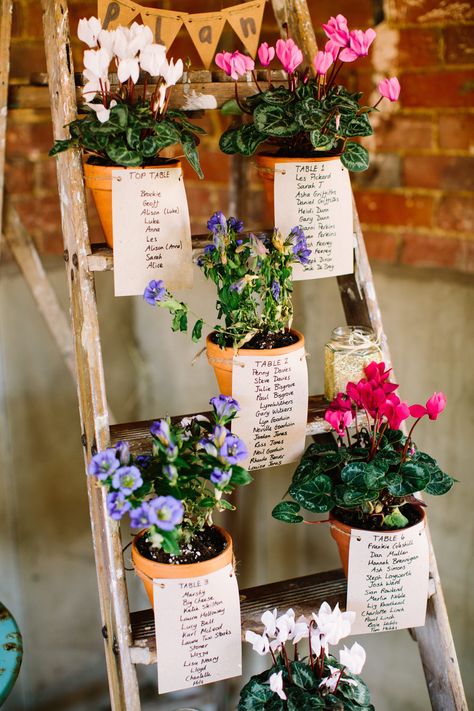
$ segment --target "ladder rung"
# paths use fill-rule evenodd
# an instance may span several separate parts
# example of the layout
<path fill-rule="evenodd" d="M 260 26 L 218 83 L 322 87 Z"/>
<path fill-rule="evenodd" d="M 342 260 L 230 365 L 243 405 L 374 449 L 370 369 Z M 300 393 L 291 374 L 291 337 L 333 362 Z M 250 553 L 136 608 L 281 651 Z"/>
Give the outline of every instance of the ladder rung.
<path fill-rule="evenodd" d="M 90 271 L 95 272 L 109 271 L 113 269 L 113 250 L 104 243 L 96 243 L 91 245 L 91 253 L 88 257 L 88 264 Z M 192 246 L 193 250 L 199 250 L 204 248 L 204 246 L 210 243 L 209 233 L 192 235 Z M 258 230 L 258 234 L 265 234 L 270 236 L 274 230 L 267 229 Z M 242 234 L 248 234 L 247 231 Z"/>
<path fill-rule="evenodd" d="M 345 606 L 347 582 L 342 569 L 339 569 L 245 589 L 240 592 L 242 624 L 243 633 L 247 630 L 262 631 L 261 616 L 265 610 L 277 608 L 281 613 L 292 607 L 297 617 L 302 614 L 308 616 L 319 608 L 323 601 L 327 601 L 332 607 L 338 602 L 341 606 Z M 137 664 L 151 664 L 156 662 L 156 651 L 155 628 L 153 610 L 149 609 L 131 613 L 132 639 L 131 655 L 132 661 Z"/>
<path fill-rule="evenodd" d="M 134 453 L 146 453 L 150 448 L 150 428 L 153 422 L 158 418 L 136 422 L 114 424 L 110 428 L 111 444 L 114 445 L 118 442 L 124 440 L 129 442 Z M 331 426 L 324 420 L 323 416 L 329 402 L 322 395 L 309 396 L 308 407 L 308 414 L 307 435 L 311 436 L 331 431 Z M 190 417 L 197 414 L 201 414 L 209 416 L 209 412 L 195 413 L 189 415 L 172 416 L 172 421 L 177 422 L 184 417 Z"/>

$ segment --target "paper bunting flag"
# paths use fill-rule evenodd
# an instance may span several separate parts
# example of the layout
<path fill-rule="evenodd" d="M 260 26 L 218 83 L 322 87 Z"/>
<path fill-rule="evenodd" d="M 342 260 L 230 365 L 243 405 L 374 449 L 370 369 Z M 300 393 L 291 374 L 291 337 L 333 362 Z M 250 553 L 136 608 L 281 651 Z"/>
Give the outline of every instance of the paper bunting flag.
<path fill-rule="evenodd" d="M 141 12 L 141 16 L 144 24 L 148 26 L 152 30 L 154 37 L 156 43 L 165 45 L 167 50 L 169 49 L 177 35 L 183 23 L 185 17 L 189 13 L 182 13 L 178 14 L 174 12 L 163 10 L 155 10 L 142 8 Z"/>
<path fill-rule="evenodd" d="M 142 9 L 140 5 L 133 3 L 127 3 L 116 0 L 98 0 L 98 15 L 102 22 L 103 29 L 113 29 L 120 25 L 127 26 L 140 13 Z"/>
<path fill-rule="evenodd" d="M 226 9 L 228 22 L 243 44 L 251 56 L 255 58 L 257 51 L 265 6 L 265 0 L 255 0 L 257 1 L 242 4 Z"/>
<path fill-rule="evenodd" d="M 189 15 L 184 18 L 184 22 L 194 44 L 206 69 L 210 67 L 213 58 L 226 20 L 226 12 L 219 13 L 197 13 Z"/>

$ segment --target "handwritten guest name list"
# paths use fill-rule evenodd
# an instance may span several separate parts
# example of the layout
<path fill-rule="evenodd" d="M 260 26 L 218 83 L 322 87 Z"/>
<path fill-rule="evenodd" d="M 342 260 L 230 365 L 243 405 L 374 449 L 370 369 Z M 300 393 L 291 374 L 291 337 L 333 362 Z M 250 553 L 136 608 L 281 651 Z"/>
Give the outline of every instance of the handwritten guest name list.
<path fill-rule="evenodd" d="M 277 466 L 298 460 L 304 450 L 307 420 L 308 386 L 308 376 L 304 346 L 299 349 L 281 357 L 241 356 L 234 356 L 232 394 L 242 407 L 239 416 L 232 424 L 232 431 L 246 442 L 249 450 L 249 457 L 244 464 L 250 470 Z"/>
<path fill-rule="evenodd" d="M 241 625 L 239 592 L 235 574 L 231 564 L 206 576 L 183 579 L 154 579 L 154 604 L 157 651 L 158 685 L 160 694 L 205 684 L 241 675 Z"/>
<path fill-rule="evenodd" d="M 294 280 L 303 280 L 353 273 L 353 231 L 352 200 L 349 173 L 338 158 L 321 162 L 277 163 L 275 167 L 274 199 L 275 207 L 275 224 L 284 235 L 288 234 L 294 226 L 299 226 L 303 229 L 312 253 L 308 264 L 294 266 Z"/>
<path fill-rule="evenodd" d="M 181 167 L 175 166 L 147 169 L 113 170 L 112 186 L 114 253 L 114 279 L 116 296 L 141 295 L 149 281 L 162 279 L 168 288 L 192 288 L 192 252 L 189 214 Z"/>
<path fill-rule="evenodd" d="M 358 531 L 357 535 L 352 534 L 350 542 L 347 601 L 347 609 L 353 610 L 358 614 L 350 634 L 358 634 L 388 631 L 424 625 L 427 605 L 429 570 L 429 553 L 424 521 L 397 534 Z"/>

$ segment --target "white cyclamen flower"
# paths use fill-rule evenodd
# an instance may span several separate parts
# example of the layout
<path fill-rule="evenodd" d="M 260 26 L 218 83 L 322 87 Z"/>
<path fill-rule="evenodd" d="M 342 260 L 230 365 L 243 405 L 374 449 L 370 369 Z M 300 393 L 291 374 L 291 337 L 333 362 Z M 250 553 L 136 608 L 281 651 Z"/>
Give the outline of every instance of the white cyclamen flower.
<path fill-rule="evenodd" d="M 148 26 L 139 24 L 135 22 L 130 26 L 130 35 L 132 47 L 135 53 L 141 51 L 148 45 L 153 43 L 153 35 L 152 30 Z"/>
<path fill-rule="evenodd" d="M 344 649 L 339 651 L 340 661 L 352 674 L 360 674 L 365 663 L 366 659 L 366 653 L 363 647 L 359 643 L 355 642 L 350 649 L 344 645 Z"/>
<path fill-rule="evenodd" d="M 338 603 L 332 611 L 328 603 L 324 602 L 321 606 L 317 614 L 313 613 L 313 617 L 317 624 L 320 633 L 324 635 L 328 644 L 337 645 L 341 639 L 349 635 L 351 627 L 357 613 L 348 611 L 341 613 Z"/>
<path fill-rule="evenodd" d="M 125 58 L 120 60 L 118 64 L 117 73 L 118 78 L 121 83 L 126 82 L 130 77 L 135 85 L 138 81 L 139 75 L 139 63 L 137 58 Z"/>
<path fill-rule="evenodd" d="M 98 79 L 104 80 L 108 80 L 108 70 L 111 59 L 110 53 L 106 49 L 102 48 L 97 50 L 91 49 L 85 51 L 83 60 L 85 69 L 89 70 L 88 78 L 92 81 L 92 75 Z"/>
<path fill-rule="evenodd" d="M 265 611 L 261 616 L 261 620 L 264 625 L 266 635 L 272 638 L 276 636 L 276 627 L 277 613 L 277 609 L 274 609 L 273 612 L 269 610 Z"/>
<path fill-rule="evenodd" d="M 282 676 L 283 672 L 279 671 L 278 673 L 273 673 L 269 679 L 270 689 L 280 697 L 280 699 L 285 700 L 288 698 L 283 690 L 283 680 Z"/>
<path fill-rule="evenodd" d="M 155 110 L 155 112 L 158 107 L 160 114 L 164 106 L 166 99 L 166 95 L 167 87 L 164 85 L 160 85 L 160 86 L 158 90 L 158 98 L 153 107 L 153 110 Z"/>
<path fill-rule="evenodd" d="M 118 104 L 115 100 L 111 100 L 109 108 L 107 108 L 102 104 L 87 104 L 92 110 L 96 112 L 98 119 L 100 123 L 104 123 L 109 120 L 110 114 L 110 109 L 111 109 Z"/>
<path fill-rule="evenodd" d="M 98 36 L 101 31 L 101 21 L 95 17 L 91 17 L 88 21 L 86 18 L 79 20 L 78 27 L 78 38 L 85 43 L 91 48 L 95 48 L 97 45 Z"/>
<path fill-rule="evenodd" d="M 265 634 L 259 635 L 251 631 L 246 631 L 245 637 L 245 641 L 249 642 L 252 646 L 253 650 L 257 652 L 260 655 L 264 655 L 268 653 L 269 649 L 269 641 Z"/>
<path fill-rule="evenodd" d="M 300 616 L 296 621 L 290 638 L 294 645 L 298 644 L 302 639 L 307 637 L 309 629 L 308 622 L 304 616 Z"/>
<path fill-rule="evenodd" d="M 177 60 L 176 64 L 174 64 L 174 60 L 172 59 L 168 62 L 164 61 L 160 71 L 161 75 L 165 81 L 167 87 L 173 86 L 182 76 L 184 67 L 181 59 Z"/>
<path fill-rule="evenodd" d="M 105 49 L 109 52 L 111 56 L 114 54 L 114 50 L 115 36 L 116 30 L 106 30 L 102 29 L 98 36 L 98 42 L 101 48 Z"/>
<path fill-rule="evenodd" d="M 141 68 L 153 77 L 159 76 L 161 73 L 161 68 L 165 60 L 166 50 L 165 45 L 155 44 L 152 43 L 145 46 L 143 50 L 141 50 L 139 59 Z"/>
<path fill-rule="evenodd" d="M 331 693 L 334 693 L 339 683 L 346 683 L 353 686 L 357 686 L 357 682 L 355 680 L 344 677 L 341 670 L 328 664 L 330 672 L 330 676 L 323 678 L 318 686 L 324 686 L 328 688 Z"/>

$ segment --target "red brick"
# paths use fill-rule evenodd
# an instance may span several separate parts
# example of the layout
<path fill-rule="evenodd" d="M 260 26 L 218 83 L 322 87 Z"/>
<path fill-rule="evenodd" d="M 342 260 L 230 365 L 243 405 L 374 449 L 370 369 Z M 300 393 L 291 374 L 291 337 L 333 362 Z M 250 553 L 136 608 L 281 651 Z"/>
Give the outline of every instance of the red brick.
<path fill-rule="evenodd" d="M 455 108 L 453 107 L 472 106 L 472 72 L 466 71 L 440 71 L 441 72 L 418 73 L 404 73 L 400 79 L 402 90 L 400 96 L 400 100 L 403 107 L 417 107 L 421 108 L 438 107 Z"/>
<path fill-rule="evenodd" d="M 52 158 L 44 158 L 46 159 L 36 162 L 32 167 L 34 174 L 34 178 L 35 192 L 57 192 L 57 184 L 56 161 Z"/>
<path fill-rule="evenodd" d="M 419 149 L 428 149 L 432 148 L 433 139 L 432 120 L 429 115 L 405 115 L 398 113 L 391 113 L 383 116 L 381 121 L 375 132 L 377 149 L 387 151 L 408 150 L 416 148 Z"/>
<path fill-rule="evenodd" d="M 205 224 L 211 215 L 218 210 L 222 210 L 225 214 L 228 208 L 229 197 L 227 189 L 214 187 L 204 187 L 202 183 L 190 183 L 189 180 L 186 186 L 186 190 L 190 213 L 198 224 L 203 220 L 197 232 L 203 232 L 205 228 Z"/>
<path fill-rule="evenodd" d="M 52 127 L 50 123 L 38 123 L 22 124 L 16 123 L 8 127 L 6 144 L 7 156 L 12 159 L 29 157 L 33 161 L 38 159 L 41 154 L 46 155 L 53 144 L 53 138 Z"/>
<path fill-rule="evenodd" d="M 431 227 L 433 220 L 433 198 L 429 196 L 413 196 L 391 192 L 373 191 L 362 191 L 356 190 L 355 197 L 360 219 L 363 223 L 375 225 L 414 226 Z"/>
<path fill-rule="evenodd" d="M 456 195 L 446 195 L 441 200 L 437 210 L 436 219 L 437 226 L 444 230 L 474 233 L 474 196 L 467 197 Z"/>
<path fill-rule="evenodd" d="M 456 252 L 456 268 L 460 271 L 471 274 L 474 273 L 474 241 L 461 241 Z"/>
<path fill-rule="evenodd" d="M 32 167 L 30 163 L 26 161 L 7 161 L 5 168 L 5 178 L 7 190 L 12 194 L 19 194 L 32 193 L 34 185 Z"/>
<path fill-rule="evenodd" d="M 390 24 L 404 24 L 411 23 L 437 25 L 442 25 L 458 23 L 462 23 L 474 20 L 474 7 L 471 6 L 468 1 L 450 0 L 418 0 L 415 2 L 409 2 L 406 0 L 387 0 L 386 7 L 386 17 Z"/>
<path fill-rule="evenodd" d="M 403 68 L 408 67 L 431 66 L 439 65 L 441 52 L 440 47 L 441 33 L 435 29 L 404 28 L 400 30 L 399 37 L 397 65 Z"/>
<path fill-rule="evenodd" d="M 28 79 L 32 73 L 41 72 L 46 72 L 46 64 L 43 41 L 41 40 L 13 40 L 11 46 L 10 63 L 10 76 L 13 78 L 19 78 Z M 41 36 L 40 29 L 37 36 Z"/>
<path fill-rule="evenodd" d="M 458 149 L 471 150 L 474 146 L 474 115 L 457 113 L 453 115 L 441 115 L 439 118 L 439 144 L 441 148 L 448 149 Z"/>
<path fill-rule="evenodd" d="M 474 259 L 470 265 L 468 258 L 470 251 L 465 242 L 441 236 L 435 236 L 420 234 L 409 234 L 405 236 L 400 259 L 402 264 L 419 267 L 433 267 L 453 269 L 458 269 L 462 271 L 467 271 L 472 270 L 474 263 Z"/>
<path fill-rule="evenodd" d="M 57 195 L 40 198 L 25 197 L 15 198 L 15 205 L 18 211 L 19 215 L 28 231 L 34 236 L 40 236 L 55 231 L 60 222 L 59 200 Z"/>
<path fill-rule="evenodd" d="M 373 26 L 373 3 L 369 0 L 358 0 L 358 3 L 351 0 L 338 0 L 337 7 L 332 0 L 309 0 L 308 4 L 312 18 L 314 27 L 318 28 L 322 23 L 326 23 L 330 16 L 334 16 L 339 13 L 343 14 L 348 19 L 348 23 L 351 29 L 360 28 L 365 30 L 369 26 Z"/>
<path fill-rule="evenodd" d="M 203 146 L 199 152 L 201 166 L 207 183 L 208 182 L 216 182 L 228 185 L 229 181 L 230 160 L 230 156 L 220 153 L 222 152 L 208 150 Z M 195 180 L 197 177 L 193 169 L 185 159 L 182 162 L 185 179 Z"/>
<path fill-rule="evenodd" d="M 474 157 L 450 156 L 406 156 L 404 160 L 404 184 L 409 187 L 420 187 L 432 189 L 453 190 L 474 190 Z"/>
<path fill-rule="evenodd" d="M 465 64 L 474 62 L 474 26 L 467 26 L 449 27 L 444 30 L 445 56 L 446 63 L 451 64 L 456 64 L 458 63 Z"/>
<path fill-rule="evenodd" d="M 400 241 L 401 237 L 397 234 L 371 230 L 369 229 L 364 231 L 364 239 L 370 260 L 387 263 L 395 263 L 397 260 Z"/>

